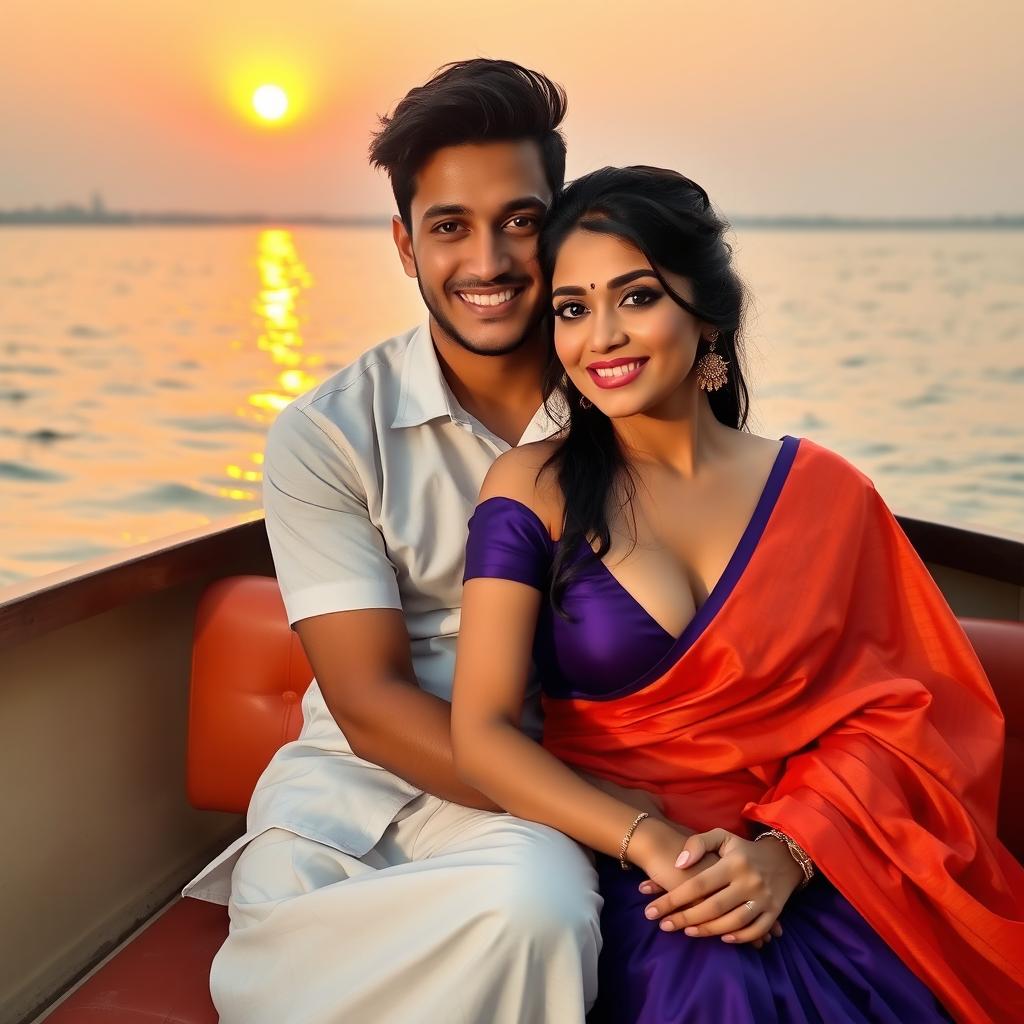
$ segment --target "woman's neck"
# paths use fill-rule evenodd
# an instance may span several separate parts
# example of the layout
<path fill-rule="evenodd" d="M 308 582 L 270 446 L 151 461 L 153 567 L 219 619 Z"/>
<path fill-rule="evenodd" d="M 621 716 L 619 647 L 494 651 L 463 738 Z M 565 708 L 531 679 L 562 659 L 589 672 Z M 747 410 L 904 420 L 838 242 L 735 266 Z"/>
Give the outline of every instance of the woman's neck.
<path fill-rule="evenodd" d="M 687 479 L 693 479 L 709 461 L 715 461 L 731 429 L 716 419 L 705 394 L 695 387 L 681 389 L 658 409 L 634 416 L 613 420 L 613 428 L 622 444 L 628 462 L 641 471 L 645 467 L 661 469 Z"/>

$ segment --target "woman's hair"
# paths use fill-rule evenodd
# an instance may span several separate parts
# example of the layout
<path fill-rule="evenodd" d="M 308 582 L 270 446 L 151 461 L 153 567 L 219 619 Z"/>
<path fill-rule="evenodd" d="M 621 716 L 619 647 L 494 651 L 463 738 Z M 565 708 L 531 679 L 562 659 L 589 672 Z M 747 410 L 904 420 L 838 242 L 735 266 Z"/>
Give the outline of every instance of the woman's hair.
<path fill-rule="evenodd" d="M 710 407 L 718 421 L 741 430 L 747 424 L 748 392 L 743 373 L 740 339 L 745 290 L 732 264 L 732 249 L 724 237 L 729 225 L 716 214 L 704 189 L 678 172 L 637 165 L 622 168 L 607 167 L 575 180 L 556 198 L 541 235 L 539 257 L 547 279 L 551 281 L 558 252 L 569 234 L 578 229 L 617 237 L 635 246 L 647 259 L 669 297 L 700 320 L 718 329 L 716 348 L 729 363 L 728 384 L 709 394 Z M 630 506 L 637 488 L 610 419 L 595 406 L 582 404 L 582 397 L 559 362 L 553 348 L 543 390 L 550 414 L 564 417 L 565 438 L 542 469 L 554 471 L 564 497 L 565 513 L 562 536 L 552 569 L 551 600 L 561 614 L 565 587 L 575 574 L 574 557 L 582 541 L 598 542 L 596 557 L 602 558 L 611 547 L 608 508 L 613 499 Z M 673 290 L 662 272 L 684 276 L 692 288 L 692 303 Z M 698 359 L 709 349 L 703 338 L 696 351 Z"/>
<path fill-rule="evenodd" d="M 410 207 L 415 191 L 415 177 L 431 155 L 442 148 L 458 145 L 533 139 L 539 146 L 547 182 L 556 194 L 564 184 L 566 144 L 558 127 L 566 115 L 567 103 L 563 88 L 543 75 L 509 61 L 479 58 L 445 65 L 436 71 L 427 83 L 409 91 L 390 116 L 380 116 L 380 130 L 375 133 L 369 152 L 371 165 L 387 170 L 400 216 L 411 233 Z"/>

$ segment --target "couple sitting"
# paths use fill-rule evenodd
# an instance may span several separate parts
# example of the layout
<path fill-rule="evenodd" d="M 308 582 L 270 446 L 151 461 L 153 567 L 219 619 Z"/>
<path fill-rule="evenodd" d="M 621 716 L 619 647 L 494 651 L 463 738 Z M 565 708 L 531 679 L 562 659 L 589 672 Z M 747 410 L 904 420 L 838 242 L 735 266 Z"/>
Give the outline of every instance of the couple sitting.
<path fill-rule="evenodd" d="M 393 235 L 405 272 L 416 279 L 429 314 L 426 325 L 378 345 L 285 410 L 270 431 L 265 461 L 267 526 L 286 607 L 317 675 L 304 698 L 302 735 L 277 753 L 252 795 L 247 833 L 188 887 L 187 894 L 229 903 L 232 930 L 214 962 L 210 986 L 224 1024 L 486 1024 L 599 1022 L 1001 1022 L 1024 1019 L 1024 873 L 994 836 L 1003 720 L 968 641 L 871 482 L 841 458 L 807 439 L 749 434 L 741 341 L 743 296 L 720 221 L 702 188 L 673 171 L 642 167 L 597 170 L 564 189 L 563 92 L 545 77 L 504 61 L 475 60 L 450 66 L 407 95 L 373 141 L 372 162 L 388 170 L 398 206 Z"/>

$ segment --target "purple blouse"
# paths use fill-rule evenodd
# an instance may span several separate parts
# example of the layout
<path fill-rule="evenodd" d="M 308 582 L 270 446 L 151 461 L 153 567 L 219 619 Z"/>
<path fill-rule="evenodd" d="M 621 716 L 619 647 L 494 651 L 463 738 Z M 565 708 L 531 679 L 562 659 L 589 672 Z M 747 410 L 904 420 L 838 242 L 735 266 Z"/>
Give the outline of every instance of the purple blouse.
<path fill-rule="evenodd" d="M 583 540 L 571 560 L 578 568 L 562 596 L 567 619 L 554 611 L 547 597 L 553 560 L 558 546 L 534 511 L 514 498 L 496 497 L 481 502 L 470 521 L 464 580 L 483 577 L 513 580 L 538 589 L 545 597 L 539 612 L 533 654 L 542 688 L 549 696 L 563 698 L 606 699 L 621 696 L 651 682 L 703 632 L 736 584 L 761 535 L 782 488 L 796 452 L 799 439 L 786 436 L 753 515 L 720 580 L 680 637 L 674 637 L 658 624 L 594 554 Z"/>

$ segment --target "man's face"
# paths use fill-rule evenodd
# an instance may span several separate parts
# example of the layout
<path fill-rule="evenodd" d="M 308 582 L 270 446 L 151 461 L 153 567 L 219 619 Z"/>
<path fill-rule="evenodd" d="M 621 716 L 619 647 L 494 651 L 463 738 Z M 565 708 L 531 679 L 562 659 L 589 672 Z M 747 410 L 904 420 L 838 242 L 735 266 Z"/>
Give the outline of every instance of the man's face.
<path fill-rule="evenodd" d="M 437 326 L 453 341 L 472 352 L 484 355 L 503 355 L 521 346 L 545 314 L 546 288 L 536 259 L 540 223 L 552 197 L 537 144 L 530 140 L 446 147 L 434 153 L 418 173 L 411 208 L 412 238 L 399 218 L 395 218 L 394 233 L 406 273 L 417 278 L 422 297 Z"/>

